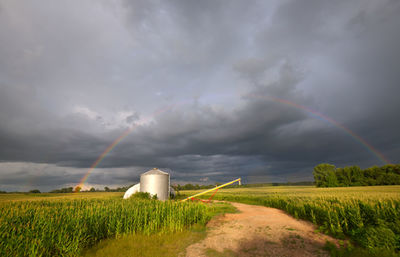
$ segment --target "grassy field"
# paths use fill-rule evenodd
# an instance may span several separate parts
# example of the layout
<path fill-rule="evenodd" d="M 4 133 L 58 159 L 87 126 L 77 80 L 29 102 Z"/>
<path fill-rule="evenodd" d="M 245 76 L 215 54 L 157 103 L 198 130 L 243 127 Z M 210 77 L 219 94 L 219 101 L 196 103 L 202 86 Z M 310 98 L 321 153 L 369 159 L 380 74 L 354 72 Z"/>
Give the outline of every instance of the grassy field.
<path fill-rule="evenodd" d="M 5 202 L 24 201 L 47 200 L 60 200 L 65 199 L 69 200 L 74 199 L 119 199 L 123 197 L 124 193 L 122 192 L 83 192 L 79 193 L 40 193 L 36 194 L 28 193 L 18 193 L 0 194 L 0 203 Z"/>
<path fill-rule="evenodd" d="M 171 201 L 162 202 L 153 200 L 136 199 L 122 200 L 123 193 L 107 192 L 58 194 L 0 194 L 0 256 L 77 256 L 81 254 L 85 256 L 106 256 L 117 252 L 120 257 L 131 252 L 141 252 L 141 256 L 152 256 L 151 247 L 146 247 L 150 241 L 164 250 L 162 256 L 176 256 L 177 252 L 183 251 L 187 245 L 205 236 L 204 225 L 212 216 L 219 212 L 232 212 L 231 208 L 226 205 L 218 204 L 205 205 L 196 203 Z M 233 201 L 279 208 L 298 218 L 308 220 L 319 226 L 320 230 L 343 239 L 350 239 L 355 248 L 364 250 L 360 256 L 367 252 L 380 256 L 393 256 L 399 253 L 400 245 L 400 186 L 355 187 L 341 188 L 317 188 L 310 186 L 273 186 L 269 187 L 221 189 L 213 199 Z M 200 191 L 182 191 L 180 197 L 191 195 Z M 196 232 L 190 229 L 197 226 L 204 228 Z"/>
<path fill-rule="evenodd" d="M 180 256 L 179 254 L 184 252 L 188 246 L 205 238 L 207 234 L 206 231 L 205 226 L 201 225 L 194 225 L 188 229 L 178 232 L 173 232 L 166 234 L 153 234 L 149 235 L 139 234 L 127 234 L 120 237 L 103 240 L 98 244 L 93 247 L 84 250 L 82 254 L 83 257 L 103 257 L 118 256 L 122 257 L 127 256 L 133 256 L 148 257 L 173 257 Z"/>
<path fill-rule="evenodd" d="M 339 197 L 342 199 L 349 199 L 376 200 L 389 199 L 400 200 L 400 186 L 396 185 L 397 186 L 374 186 L 352 187 L 342 187 L 322 188 L 318 188 L 314 186 L 277 186 L 255 187 L 240 187 L 236 188 L 220 189 L 216 195 L 219 196 L 223 195 L 226 196 L 246 196 L 250 195 L 260 197 L 276 195 L 294 197 L 310 197 L 315 198 L 326 197 L 330 198 L 335 197 Z M 187 195 L 187 196 L 204 191 L 204 190 L 188 190 L 179 192 L 183 195 Z M 212 193 L 212 192 L 206 195 L 208 198 Z"/>
<path fill-rule="evenodd" d="M 214 215 L 225 208 L 224 206 L 208 205 L 193 203 L 185 203 L 174 201 L 162 201 L 134 198 L 123 200 L 121 193 L 79 193 L 75 194 L 13 194 L 1 195 L 0 206 L 0 256 L 79 256 L 84 248 L 88 248 L 107 238 L 121 238 L 127 235 L 136 235 L 144 237 L 148 235 L 161 234 L 178 236 L 195 224 L 203 225 Z"/>
<path fill-rule="evenodd" d="M 349 187 L 343 188 L 316 188 L 312 186 L 279 186 L 275 187 L 221 189 L 216 195 L 214 199 L 261 205 L 281 209 L 298 218 L 308 220 L 319 226 L 321 231 L 342 239 L 349 238 L 357 247 L 377 256 L 384 254 L 390 256 L 398 254 L 400 249 L 400 186 Z M 201 191 L 180 191 L 181 195 L 189 196 Z M 207 194 L 202 198 L 207 198 L 212 194 Z"/>

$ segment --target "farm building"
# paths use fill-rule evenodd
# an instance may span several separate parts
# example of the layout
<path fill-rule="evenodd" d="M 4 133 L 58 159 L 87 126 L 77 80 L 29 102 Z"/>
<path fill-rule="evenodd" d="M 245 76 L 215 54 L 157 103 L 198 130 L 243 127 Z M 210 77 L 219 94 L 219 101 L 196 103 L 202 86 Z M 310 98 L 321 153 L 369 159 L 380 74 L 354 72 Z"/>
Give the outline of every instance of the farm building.
<path fill-rule="evenodd" d="M 137 184 L 128 189 L 124 195 L 123 199 L 127 199 L 137 192 L 148 192 L 152 196 L 157 195 L 157 199 L 162 200 L 168 200 L 170 195 L 171 194 L 175 195 L 175 191 L 170 187 L 170 178 L 169 174 L 156 168 L 154 168 L 140 175 L 140 183 Z"/>

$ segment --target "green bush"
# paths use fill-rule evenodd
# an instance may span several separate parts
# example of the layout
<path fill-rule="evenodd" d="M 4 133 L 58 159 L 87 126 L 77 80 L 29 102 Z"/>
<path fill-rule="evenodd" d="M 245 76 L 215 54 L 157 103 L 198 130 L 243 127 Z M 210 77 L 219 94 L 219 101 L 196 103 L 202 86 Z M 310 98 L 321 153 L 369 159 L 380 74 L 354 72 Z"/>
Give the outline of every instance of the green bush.
<path fill-rule="evenodd" d="M 151 197 L 150 193 L 146 192 L 137 192 L 130 197 L 134 199 L 136 198 L 137 199 L 151 199 Z"/>
<path fill-rule="evenodd" d="M 354 237 L 355 241 L 365 248 L 371 250 L 378 251 L 381 249 L 394 250 L 397 246 L 397 240 L 396 236 L 391 229 L 381 225 L 382 226 L 370 226 L 363 228 L 358 231 Z"/>

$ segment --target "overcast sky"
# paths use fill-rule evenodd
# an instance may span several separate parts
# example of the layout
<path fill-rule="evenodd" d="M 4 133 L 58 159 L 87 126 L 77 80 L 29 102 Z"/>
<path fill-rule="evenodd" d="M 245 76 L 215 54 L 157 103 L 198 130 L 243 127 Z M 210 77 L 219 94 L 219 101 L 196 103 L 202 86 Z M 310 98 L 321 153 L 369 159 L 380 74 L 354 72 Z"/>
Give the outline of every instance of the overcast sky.
<path fill-rule="evenodd" d="M 296 0 L 262 1 L 147 1 L 28 1 L 0 0 L 0 190 L 29 190 L 35 188 L 45 191 L 66 186 L 75 186 L 103 151 L 128 129 L 132 130 L 100 163 L 87 180 L 87 186 L 104 187 L 125 186 L 137 182 L 140 174 L 155 166 L 169 172 L 173 183 L 214 183 L 242 177 L 246 183 L 266 182 L 311 181 L 313 166 L 326 161 L 337 166 L 358 165 L 363 168 L 385 164 L 379 154 L 393 164 L 400 161 L 400 0 L 300 1 Z M 359 138 L 375 149 L 369 149 Z"/>

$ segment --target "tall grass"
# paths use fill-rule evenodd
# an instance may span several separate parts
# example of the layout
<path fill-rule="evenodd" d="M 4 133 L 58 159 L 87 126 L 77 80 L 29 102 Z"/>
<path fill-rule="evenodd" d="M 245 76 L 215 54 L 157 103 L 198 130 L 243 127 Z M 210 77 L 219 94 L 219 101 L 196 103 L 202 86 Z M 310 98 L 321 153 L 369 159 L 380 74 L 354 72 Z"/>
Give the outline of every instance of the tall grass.
<path fill-rule="evenodd" d="M 104 238 L 113 237 L 118 235 L 140 233 L 148 234 L 157 232 L 164 233 L 179 231 L 195 223 L 206 223 L 210 217 L 209 211 L 207 206 L 199 204 L 164 201 L 132 199 L 127 200 L 117 199 L 66 199 L 62 200 L 56 200 L 5 202 L 0 204 L 0 256 L 77 256 L 83 248 L 90 246 Z"/>

